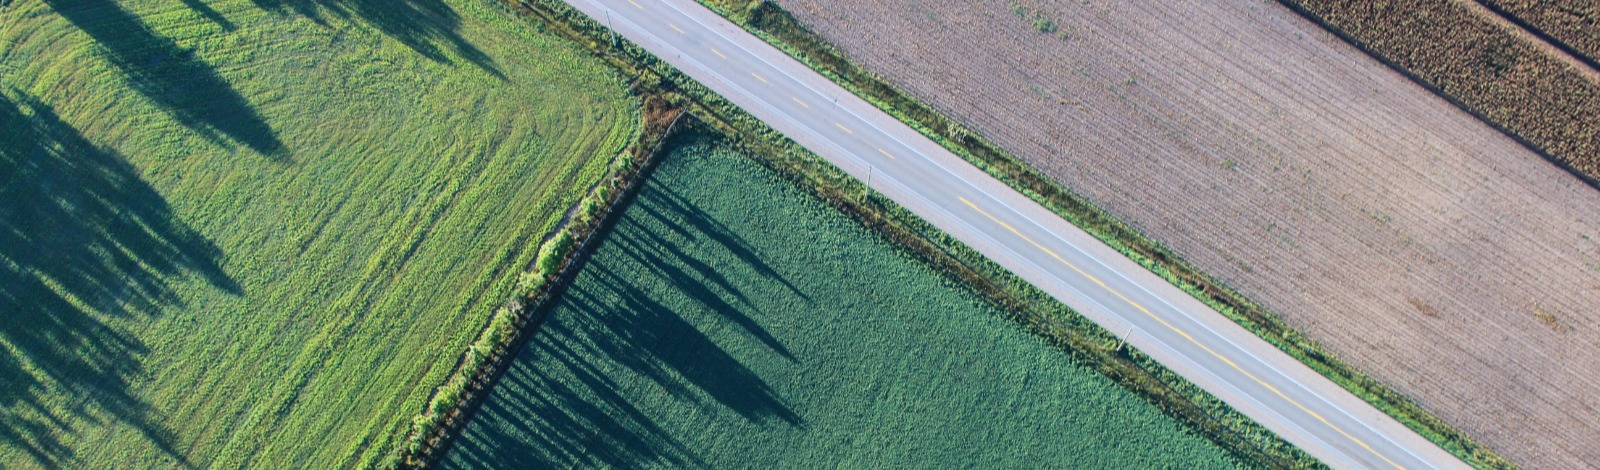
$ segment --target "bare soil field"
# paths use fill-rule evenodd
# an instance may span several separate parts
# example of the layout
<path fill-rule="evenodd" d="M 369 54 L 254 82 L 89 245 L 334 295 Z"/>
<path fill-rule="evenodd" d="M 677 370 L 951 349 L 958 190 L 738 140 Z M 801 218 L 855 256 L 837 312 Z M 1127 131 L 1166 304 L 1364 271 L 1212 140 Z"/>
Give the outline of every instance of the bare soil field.
<path fill-rule="evenodd" d="M 777 0 L 780 5 L 864 66 L 999 144 L 1283 316 L 1332 351 L 1523 466 L 1546 468 L 1579 468 L 1600 460 L 1600 380 L 1589 373 L 1600 366 L 1600 191 L 1281 5 L 1247 0 L 1102 2 L 1042 2 Z"/>

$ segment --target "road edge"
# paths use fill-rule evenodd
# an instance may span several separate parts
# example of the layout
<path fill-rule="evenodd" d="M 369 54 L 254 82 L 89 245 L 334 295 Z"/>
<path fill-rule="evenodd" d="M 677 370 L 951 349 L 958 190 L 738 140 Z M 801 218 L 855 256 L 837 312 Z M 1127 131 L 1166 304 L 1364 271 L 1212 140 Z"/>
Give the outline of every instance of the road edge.
<path fill-rule="evenodd" d="M 1030 166 L 972 130 L 909 95 L 847 57 L 770 0 L 695 0 L 927 137 L 1052 212 L 1072 223 L 1290 356 L 1475 468 L 1517 468 L 1510 461 L 1468 436 L 1407 397 L 1338 358 L 1314 340 L 1289 326 L 1282 317 L 1183 259 L 1177 253 Z M 724 2 L 745 2 L 744 8 Z"/>
<path fill-rule="evenodd" d="M 688 100 L 682 103 L 698 121 L 721 134 L 729 145 L 755 158 L 900 247 L 949 274 L 959 284 L 975 289 L 980 296 L 997 303 L 1018 325 L 1098 371 L 1236 457 L 1243 464 L 1272 468 L 1319 468 L 1326 467 L 1309 454 L 1144 353 L 1126 345 L 1114 334 L 888 199 L 867 191 L 864 184 L 640 47 L 619 36 L 612 36 L 607 27 L 560 0 L 502 0 L 558 33 L 567 36 L 591 53 L 609 60 L 631 62 L 619 69 L 650 77 L 643 80 Z"/>

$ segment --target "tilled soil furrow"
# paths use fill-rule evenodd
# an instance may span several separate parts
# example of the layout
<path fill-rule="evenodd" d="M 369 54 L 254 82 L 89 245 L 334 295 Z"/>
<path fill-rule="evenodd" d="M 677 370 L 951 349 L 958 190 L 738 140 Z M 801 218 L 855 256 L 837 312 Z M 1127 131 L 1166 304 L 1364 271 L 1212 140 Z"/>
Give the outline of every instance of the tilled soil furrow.
<path fill-rule="evenodd" d="M 779 0 L 780 4 L 868 69 L 975 130 L 1276 312 L 1333 352 L 1521 464 L 1537 467 L 1577 468 L 1600 460 L 1600 451 L 1585 443 L 1600 442 L 1600 381 L 1584 371 L 1600 370 L 1600 244 L 1600 192 L 1284 7 L 1245 0 L 1098 2 L 1018 1 L 1012 5 L 979 2 Z M 1055 21 L 1068 39 L 1034 29 L 1036 17 Z"/>

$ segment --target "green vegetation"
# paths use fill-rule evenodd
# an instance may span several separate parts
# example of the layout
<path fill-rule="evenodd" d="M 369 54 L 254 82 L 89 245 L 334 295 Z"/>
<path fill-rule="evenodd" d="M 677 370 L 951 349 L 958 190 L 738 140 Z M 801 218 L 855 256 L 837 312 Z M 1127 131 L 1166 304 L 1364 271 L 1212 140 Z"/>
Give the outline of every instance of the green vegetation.
<path fill-rule="evenodd" d="M 623 40 L 620 48 L 610 48 L 607 29 L 557 0 L 541 0 L 522 4 L 523 10 L 547 30 L 567 36 L 607 61 L 654 86 L 680 91 L 686 106 L 709 127 L 729 137 L 733 146 L 853 217 L 878 234 L 893 241 L 975 289 L 1005 309 L 1019 324 L 1190 426 L 1245 461 L 1276 468 L 1311 468 L 1321 466 L 1316 460 L 1137 350 L 1117 347 L 1117 337 L 894 203 L 875 196 L 861 200 L 866 188 L 859 182 L 646 52 Z"/>
<path fill-rule="evenodd" d="M 0 9 L 0 199 L 0 345 L 0 467 L 226 467 L 273 462 L 321 468 L 379 465 L 392 458 L 408 427 L 535 258 L 538 245 L 636 133 L 636 106 L 612 71 L 560 39 L 533 31 L 485 1 L 268 0 L 200 2 L 23 0 Z"/>
<path fill-rule="evenodd" d="M 763 0 L 698 0 L 704 4 L 890 114 L 1114 248 L 1233 320 L 1470 464 L 1493 468 L 1509 466 L 1508 462 L 1406 397 L 1335 357 L 1310 338 L 1290 327 L 1282 318 L 1181 258 L 1178 254 L 1036 170 L 986 139 L 905 93 L 849 59 L 772 2 Z M 1190 423 L 1224 436 L 1253 436 L 1255 426 L 1228 414 L 1209 411 L 1201 403 L 1214 399 L 1154 364 L 1143 364 L 1150 380 L 1129 378 L 1127 365 L 1111 359 L 1104 371 L 1178 414 L 1197 420 Z M 966 279 L 976 284 L 994 284 L 992 295 L 1015 299 L 1017 309 L 1041 316 L 1038 321 L 1074 324 L 1074 314 L 1055 312 L 1052 303 L 1035 295 L 1037 290 L 1013 280 L 1003 271 L 980 269 L 986 263 L 980 258 L 956 256 L 977 271 Z M 1104 333 L 1094 326 L 1075 325 L 1043 334 L 1096 337 Z M 968 252 L 964 248 L 941 242 L 939 250 L 956 255 Z M 1060 339 L 1068 349 L 1090 344 L 1080 339 Z M 1239 451 L 1257 444 L 1235 442 Z M 1089 355 L 1106 357 L 1102 351 L 1087 351 Z M 1013 4 L 1020 14 L 1027 12 Z"/>
<path fill-rule="evenodd" d="M 559 230 L 539 247 L 532 269 L 521 274 L 507 303 L 495 311 L 461 358 L 458 366 L 436 390 L 423 411 L 414 417 L 396 458 L 399 468 L 427 467 L 467 420 L 457 418 L 471 411 L 479 394 L 491 385 L 495 376 L 514 358 L 511 354 L 522 338 L 533 329 L 527 326 L 540 308 L 575 270 L 577 257 L 608 221 L 614 220 L 616 203 L 637 188 L 640 176 L 649 166 L 663 143 L 669 138 L 684 114 L 656 93 L 643 96 L 641 128 L 636 141 L 630 148 L 631 154 L 615 158 L 604 178 L 589 191 Z"/>
<path fill-rule="evenodd" d="M 671 466 L 766 467 L 805 464 L 847 466 L 969 464 L 984 467 L 1016 467 L 1038 462 L 1067 462 L 1086 467 L 1202 468 L 1239 466 L 1228 454 L 1094 371 L 1022 330 L 977 295 L 746 158 L 702 140 L 680 148 L 663 160 L 501 379 L 445 459 L 445 467 Z"/>

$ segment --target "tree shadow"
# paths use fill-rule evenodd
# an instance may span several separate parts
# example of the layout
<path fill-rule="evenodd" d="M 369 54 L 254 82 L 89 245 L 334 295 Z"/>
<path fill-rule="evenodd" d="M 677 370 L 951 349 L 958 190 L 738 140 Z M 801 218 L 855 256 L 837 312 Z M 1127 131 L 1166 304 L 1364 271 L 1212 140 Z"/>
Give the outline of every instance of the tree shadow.
<path fill-rule="evenodd" d="M 236 29 L 236 26 L 224 16 L 208 5 L 206 5 L 204 0 L 181 0 L 187 7 L 203 16 L 209 21 L 213 22 L 227 31 L 232 31 Z"/>
<path fill-rule="evenodd" d="M 74 453 L 58 440 L 77 431 L 74 423 L 102 424 L 106 416 L 138 430 L 169 457 L 188 466 L 174 446 L 174 437 L 151 406 L 130 391 L 131 381 L 144 373 L 140 360 L 147 346 L 127 332 L 104 321 L 109 318 L 157 315 L 163 307 L 180 303 L 168 280 L 181 276 L 199 276 L 216 288 L 240 296 L 240 287 L 222 270 L 220 249 L 175 218 L 164 199 L 122 157 L 93 145 L 43 103 L 14 91 L 0 94 L 0 201 L 0 297 L 0 344 L 0 397 L 0 444 L 22 449 L 42 467 L 71 465 Z"/>
<path fill-rule="evenodd" d="M 680 291 L 709 310 L 716 312 L 739 326 L 748 334 L 792 362 L 797 362 L 795 356 L 770 333 L 742 310 L 756 308 L 745 295 L 726 278 L 707 263 L 688 255 L 675 244 L 661 237 L 642 224 L 623 221 L 626 230 L 612 234 L 610 241 L 624 246 L 624 252 L 637 263 L 647 267 L 652 273 L 670 282 Z M 738 305 L 729 301 L 730 296 Z"/>
<path fill-rule="evenodd" d="M 111 0 L 44 0 L 56 13 L 87 34 L 99 45 L 107 60 L 120 70 L 129 86 L 149 99 L 184 125 L 215 143 L 227 145 L 231 140 L 278 161 L 287 161 L 284 145 L 253 106 L 216 73 L 212 67 L 196 57 L 191 49 L 182 48 L 175 41 L 157 34 L 137 17 Z"/>
<path fill-rule="evenodd" d="M 735 255 L 743 262 L 768 279 L 780 283 L 793 294 L 809 302 L 811 297 L 799 289 L 760 256 L 752 244 L 713 216 L 697 207 L 690 201 L 670 188 L 653 185 L 645 190 L 650 193 L 641 198 L 641 205 L 659 207 L 651 213 L 658 215 L 671 213 L 680 215 L 694 230 L 688 234 L 691 238 L 696 234 L 707 237 Z"/>
<path fill-rule="evenodd" d="M 584 268 L 589 279 L 565 292 L 551 320 L 538 331 L 499 382 L 445 460 L 445 468 L 548 468 L 573 466 L 636 467 L 642 466 L 705 467 L 692 449 L 654 419 L 661 406 L 645 410 L 624 382 L 632 377 L 643 377 L 679 401 L 671 405 L 673 413 L 697 413 L 723 406 L 753 423 L 775 420 L 798 427 L 804 422 L 764 380 L 705 335 L 702 329 L 636 286 L 626 283 L 608 266 L 592 263 Z"/>
<path fill-rule="evenodd" d="M 800 291 L 759 260 L 758 251 L 692 203 L 653 182 L 645 186 L 587 261 L 577 279 L 562 293 L 544 322 L 516 357 L 443 460 L 444 468 L 648 467 L 707 467 L 681 435 L 702 431 L 658 422 L 664 416 L 695 416 L 726 410 L 749 422 L 804 427 L 806 423 L 760 375 L 706 333 L 732 325 L 792 362 L 799 361 L 749 313 L 756 308 L 738 286 L 747 283 L 728 278 L 729 262 L 744 264 L 751 256 L 773 276 L 760 282 L 782 282 L 800 299 Z M 686 239 L 717 240 L 709 249 L 731 251 L 735 256 L 684 249 Z M 681 306 L 697 304 L 715 316 L 699 319 Z M 640 398 L 662 392 L 673 399 L 665 401 Z M 738 272 L 750 272 L 750 266 L 738 266 Z"/>
<path fill-rule="evenodd" d="M 327 15 L 347 20 L 358 20 L 372 26 L 421 55 L 439 63 L 454 64 L 442 47 L 447 47 L 475 66 L 503 81 L 508 80 L 496 65 L 494 59 L 460 35 L 461 18 L 454 9 L 440 0 L 251 0 L 257 7 L 279 14 L 292 12 L 325 26 Z"/>

